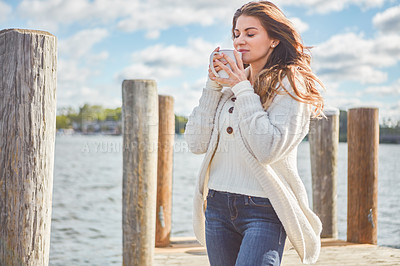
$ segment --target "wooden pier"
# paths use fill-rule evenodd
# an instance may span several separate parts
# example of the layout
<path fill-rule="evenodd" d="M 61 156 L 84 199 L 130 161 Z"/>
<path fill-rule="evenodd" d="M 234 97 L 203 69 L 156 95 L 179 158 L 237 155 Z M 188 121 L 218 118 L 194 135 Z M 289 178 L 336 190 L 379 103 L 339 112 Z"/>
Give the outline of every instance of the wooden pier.
<path fill-rule="evenodd" d="M 352 243 L 341 240 L 330 238 L 324 238 L 322 241 L 322 247 L 319 259 L 315 265 L 322 265 L 326 266 L 335 265 L 357 266 L 362 265 L 400 265 L 400 249 L 397 249 L 368 244 L 360 244 Z M 200 246 L 196 240 L 192 237 L 171 238 L 171 243 L 169 247 L 155 249 L 154 266 L 175 265 L 205 266 L 209 265 L 205 247 Z M 294 249 L 284 252 L 283 260 L 281 265 L 293 266 L 302 265 L 299 257 Z"/>
<path fill-rule="evenodd" d="M 48 33 L 32 30 L 9 29 L 0 32 L 0 88 L 0 109 L 4 118 L 0 123 L 0 139 L 5 140 L 0 143 L 0 229 L 0 265 L 48 265 L 49 259 L 55 134 L 56 86 L 56 37 Z M 173 98 L 168 96 L 158 96 L 156 82 L 152 80 L 125 80 L 122 85 L 124 130 L 123 143 L 123 265 L 209 265 L 206 250 L 193 238 L 170 238 L 171 226 L 172 164 L 174 131 Z M 400 249 L 377 246 L 377 224 L 378 158 L 379 132 L 378 108 L 353 108 L 348 111 L 348 209 L 347 240 L 360 244 L 324 237 L 319 261 L 314 265 L 400 265 Z M 312 155 L 313 189 L 314 206 L 324 225 L 322 236 L 333 237 L 337 236 L 336 213 L 336 167 L 338 132 L 338 112 L 327 113 L 328 120 L 313 121 L 311 129 L 310 142 Z M 284 253 L 282 265 L 302 265 L 298 255 L 293 248 Z M 166 247 L 154 249 L 154 245 Z"/>

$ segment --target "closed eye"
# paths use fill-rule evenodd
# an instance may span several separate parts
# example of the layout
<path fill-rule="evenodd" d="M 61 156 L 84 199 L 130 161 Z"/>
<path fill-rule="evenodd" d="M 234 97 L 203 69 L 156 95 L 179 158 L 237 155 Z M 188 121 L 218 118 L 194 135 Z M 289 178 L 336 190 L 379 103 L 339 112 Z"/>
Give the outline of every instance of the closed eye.
<path fill-rule="evenodd" d="M 247 34 L 248 37 L 253 37 L 256 35 L 254 34 Z M 234 38 L 236 38 L 240 37 L 240 35 L 234 35 Z"/>

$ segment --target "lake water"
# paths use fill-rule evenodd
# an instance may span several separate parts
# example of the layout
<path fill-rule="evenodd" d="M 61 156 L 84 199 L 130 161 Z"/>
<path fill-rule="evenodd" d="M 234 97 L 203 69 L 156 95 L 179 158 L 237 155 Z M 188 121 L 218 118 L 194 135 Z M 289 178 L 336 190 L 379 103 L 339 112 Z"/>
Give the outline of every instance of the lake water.
<path fill-rule="evenodd" d="M 50 265 L 122 265 L 122 136 L 86 136 L 74 135 L 72 136 L 57 136 L 56 142 L 53 198 L 51 242 L 50 255 Z M 386 144 L 380 144 L 379 149 L 378 210 L 378 245 L 400 248 L 400 145 Z M 181 136 L 175 139 L 174 155 L 172 236 L 193 236 L 191 221 L 192 205 L 192 195 L 197 174 L 203 156 L 191 154 Z M 337 188 L 338 230 L 340 239 L 346 240 L 347 214 L 347 143 L 339 143 Z M 311 175 L 309 153 L 309 142 L 304 142 L 299 145 L 298 160 L 298 169 L 305 185 L 311 202 Z"/>

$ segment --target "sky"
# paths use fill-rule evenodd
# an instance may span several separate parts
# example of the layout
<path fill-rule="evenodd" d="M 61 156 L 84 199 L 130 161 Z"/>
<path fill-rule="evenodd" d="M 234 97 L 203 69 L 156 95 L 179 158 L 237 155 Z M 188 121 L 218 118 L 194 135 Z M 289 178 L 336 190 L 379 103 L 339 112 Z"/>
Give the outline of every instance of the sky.
<path fill-rule="evenodd" d="M 57 105 L 59 110 L 64 107 L 78 108 L 84 104 L 99 104 L 111 109 L 122 105 L 122 82 L 126 79 L 152 79 L 156 81 L 159 94 L 174 96 L 175 114 L 188 116 L 198 100 L 207 79 L 209 55 L 218 45 L 222 48 L 233 48 L 231 36 L 232 17 L 237 8 L 249 1 L 231 0 L 90 0 L 30 0 L 8 1 L 0 0 L 0 29 L 16 28 L 42 30 L 49 32 L 57 37 L 58 47 L 57 88 Z M 312 68 L 325 85 L 326 89 L 323 93 L 326 105 L 345 110 L 357 107 L 379 107 L 380 121 L 400 122 L 400 0 L 272 0 L 292 22 L 300 33 L 306 46 L 311 46 Z"/>

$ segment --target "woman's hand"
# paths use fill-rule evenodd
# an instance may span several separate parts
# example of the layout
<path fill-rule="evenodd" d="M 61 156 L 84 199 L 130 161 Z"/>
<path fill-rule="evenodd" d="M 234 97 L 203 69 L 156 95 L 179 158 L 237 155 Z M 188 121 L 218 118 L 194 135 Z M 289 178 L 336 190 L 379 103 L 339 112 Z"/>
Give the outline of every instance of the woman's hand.
<path fill-rule="evenodd" d="M 213 63 L 214 69 L 217 73 L 223 69 L 218 65 L 216 64 L 217 60 L 221 60 L 223 57 L 223 55 L 218 53 L 215 53 L 213 57 Z M 216 77 L 212 70 L 210 64 L 208 70 L 209 74 L 209 78 Z M 213 52 L 219 52 L 220 48 L 221 47 L 217 47 Z M 222 63 L 225 64 L 229 63 L 225 60 L 224 60 L 220 62 Z"/>
<path fill-rule="evenodd" d="M 217 91 L 221 91 L 223 87 L 223 86 L 216 82 L 211 79 L 211 75 L 213 75 L 215 77 L 210 68 L 210 65 L 208 70 L 209 72 L 209 73 L 206 85 L 206 88 L 211 89 Z M 215 53 L 213 60 L 214 61 L 213 64 L 215 64 L 216 57 L 222 58 L 223 57 Z M 220 48 L 218 47 L 212 52 L 218 52 Z"/>
<path fill-rule="evenodd" d="M 214 75 L 209 67 L 209 75 L 210 79 L 224 86 L 232 87 L 238 83 L 242 81 L 247 80 L 247 77 L 244 69 L 242 60 L 238 52 L 234 49 L 234 53 L 237 63 L 227 55 L 223 54 L 218 54 L 214 56 L 214 68 L 217 72 L 224 69 L 229 76 L 229 78 L 219 78 Z M 225 65 L 228 64 L 231 66 L 232 70 Z M 220 50 L 217 47 L 216 51 Z"/>

